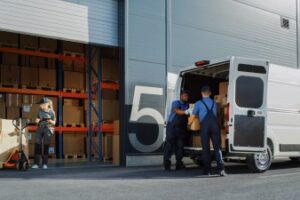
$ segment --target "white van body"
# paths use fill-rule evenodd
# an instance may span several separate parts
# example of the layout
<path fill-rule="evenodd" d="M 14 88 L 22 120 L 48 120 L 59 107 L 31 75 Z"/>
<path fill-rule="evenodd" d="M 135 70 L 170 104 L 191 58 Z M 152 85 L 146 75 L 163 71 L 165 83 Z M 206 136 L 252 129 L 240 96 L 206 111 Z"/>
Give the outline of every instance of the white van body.
<path fill-rule="evenodd" d="M 168 74 L 168 90 L 166 116 L 170 113 L 170 108 L 172 101 L 179 98 L 181 89 L 185 89 L 186 75 L 195 75 L 199 74 L 215 78 L 220 74 L 228 81 L 228 94 L 229 116 L 228 120 L 227 149 L 223 150 L 224 156 L 230 156 L 247 157 L 248 165 L 254 172 L 262 172 L 267 170 L 270 166 L 273 159 L 282 158 L 290 158 L 294 160 L 299 160 L 300 156 L 300 70 L 272 64 L 265 60 L 236 57 L 232 57 L 212 61 L 208 64 L 201 66 L 192 65 L 179 72 L 177 76 L 173 74 Z M 201 151 L 201 148 L 189 147 L 185 148 L 190 150 Z M 201 87 L 199 84 L 194 87 Z"/>

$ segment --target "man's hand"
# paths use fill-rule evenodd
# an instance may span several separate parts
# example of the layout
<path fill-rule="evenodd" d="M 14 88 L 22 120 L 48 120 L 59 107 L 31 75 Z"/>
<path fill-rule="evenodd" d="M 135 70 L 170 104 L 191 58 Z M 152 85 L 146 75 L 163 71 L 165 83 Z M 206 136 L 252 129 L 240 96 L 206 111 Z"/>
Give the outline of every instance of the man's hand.
<path fill-rule="evenodd" d="M 53 125 L 55 125 L 56 122 L 54 120 L 48 119 L 47 122 Z"/>
<path fill-rule="evenodd" d="M 37 125 L 40 121 L 40 119 L 38 117 L 36 120 Z"/>

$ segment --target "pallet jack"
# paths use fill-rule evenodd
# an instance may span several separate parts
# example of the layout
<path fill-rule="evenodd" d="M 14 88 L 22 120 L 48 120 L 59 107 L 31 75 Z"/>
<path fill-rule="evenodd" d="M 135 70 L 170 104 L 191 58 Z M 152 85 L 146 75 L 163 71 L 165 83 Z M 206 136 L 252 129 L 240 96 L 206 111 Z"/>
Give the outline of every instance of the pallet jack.
<path fill-rule="evenodd" d="M 3 162 L 3 168 L 6 169 L 16 169 L 21 171 L 25 171 L 29 169 L 29 160 L 27 156 L 25 154 L 23 150 L 23 146 L 22 141 L 23 130 L 27 127 L 28 123 L 28 120 L 25 120 L 21 118 L 12 121 L 13 125 L 16 129 L 18 131 L 19 143 L 19 149 L 12 152 L 8 159 L 4 164 Z"/>

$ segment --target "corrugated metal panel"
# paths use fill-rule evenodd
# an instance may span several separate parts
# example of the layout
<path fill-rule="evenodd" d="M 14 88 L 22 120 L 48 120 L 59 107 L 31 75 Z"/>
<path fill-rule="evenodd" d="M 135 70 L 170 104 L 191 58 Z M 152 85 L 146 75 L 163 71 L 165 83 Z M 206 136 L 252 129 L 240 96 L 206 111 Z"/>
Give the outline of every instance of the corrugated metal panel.
<path fill-rule="evenodd" d="M 264 3 L 258 4 L 254 3 L 259 1 L 253 1 L 253 6 L 230 0 L 204 0 L 200 1 L 196 0 L 190 0 L 184 1 L 178 0 L 174 0 L 172 7 L 172 49 L 173 65 L 180 66 L 191 64 L 197 59 L 222 57 L 232 55 L 268 59 L 275 63 L 293 66 L 297 66 L 297 58 L 296 21 L 293 19 L 296 14 L 295 8 L 296 4 L 294 0 L 286 1 L 277 1 L 273 4 L 269 1 L 268 6 Z M 290 29 L 281 28 L 280 17 L 278 13 L 282 13 L 291 17 L 290 22 Z M 269 12 L 267 8 L 271 10 L 276 10 L 276 12 Z M 260 6 L 265 9 L 257 8 Z"/>
<path fill-rule="evenodd" d="M 70 0 L 66 1 L 60 0 L 51 0 L 47 1 L 35 0 L 0 0 L 0 29 L 8 31 L 42 36 L 86 43 L 89 42 L 97 44 L 102 44 L 116 46 L 118 45 L 118 11 L 117 13 L 118 3 L 116 0 L 90 0 L 86 1 L 82 0 Z"/>

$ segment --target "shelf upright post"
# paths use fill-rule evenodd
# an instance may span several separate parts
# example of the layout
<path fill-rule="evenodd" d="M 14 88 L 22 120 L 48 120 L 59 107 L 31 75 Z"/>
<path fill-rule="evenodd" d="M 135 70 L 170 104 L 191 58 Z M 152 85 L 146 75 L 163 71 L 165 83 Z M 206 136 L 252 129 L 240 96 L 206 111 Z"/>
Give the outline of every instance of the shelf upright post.
<path fill-rule="evenodd" d="M 58 91 L 62 91 L 63 89 L 63 61 L 61 60 L 57 60 L 57 87 Z M 57 116 L 58 120 L 58 126 L 61 127 L 63 126 L 63 99 L 62 95 L 59 95 L 58 98 L 58 112 Z M 58 136 L 58 142 L 57 155 L 59 159 L 62 159 L 63 157 L 63 132 L 60 130 L 59 129 Z M 61 40 L 59 40 L 58 43 L 58 53 L 61 54 L 63 53 L 63 44 Z"/>
<path fill-rule="evenodd" d="M 92 123 L 92 51 L 91 46 L 92 45 L 88 44 L 87 49 L 87 56 L 88 60 L 87 64 L 88 80 L 88 124 L 87 122 L 88 128 L 88 160 L 91 161 L 92 161 Z"/>
<path fill-rule="evenodd" d="M 98 66 L 97 83 L 97 88 L 98 110 L 96 111 L 97 117 L 97 121 L 98 127 L 97 131 L 98 139 L 98 155 L 99 161 L 103 161 L 102 142 L 102 103 L 102 64 L 102 49 L 101 47 L 97 47 L 98 49 L 98 54 L 97 56 L 98 62 L 97 68 Z"/>

